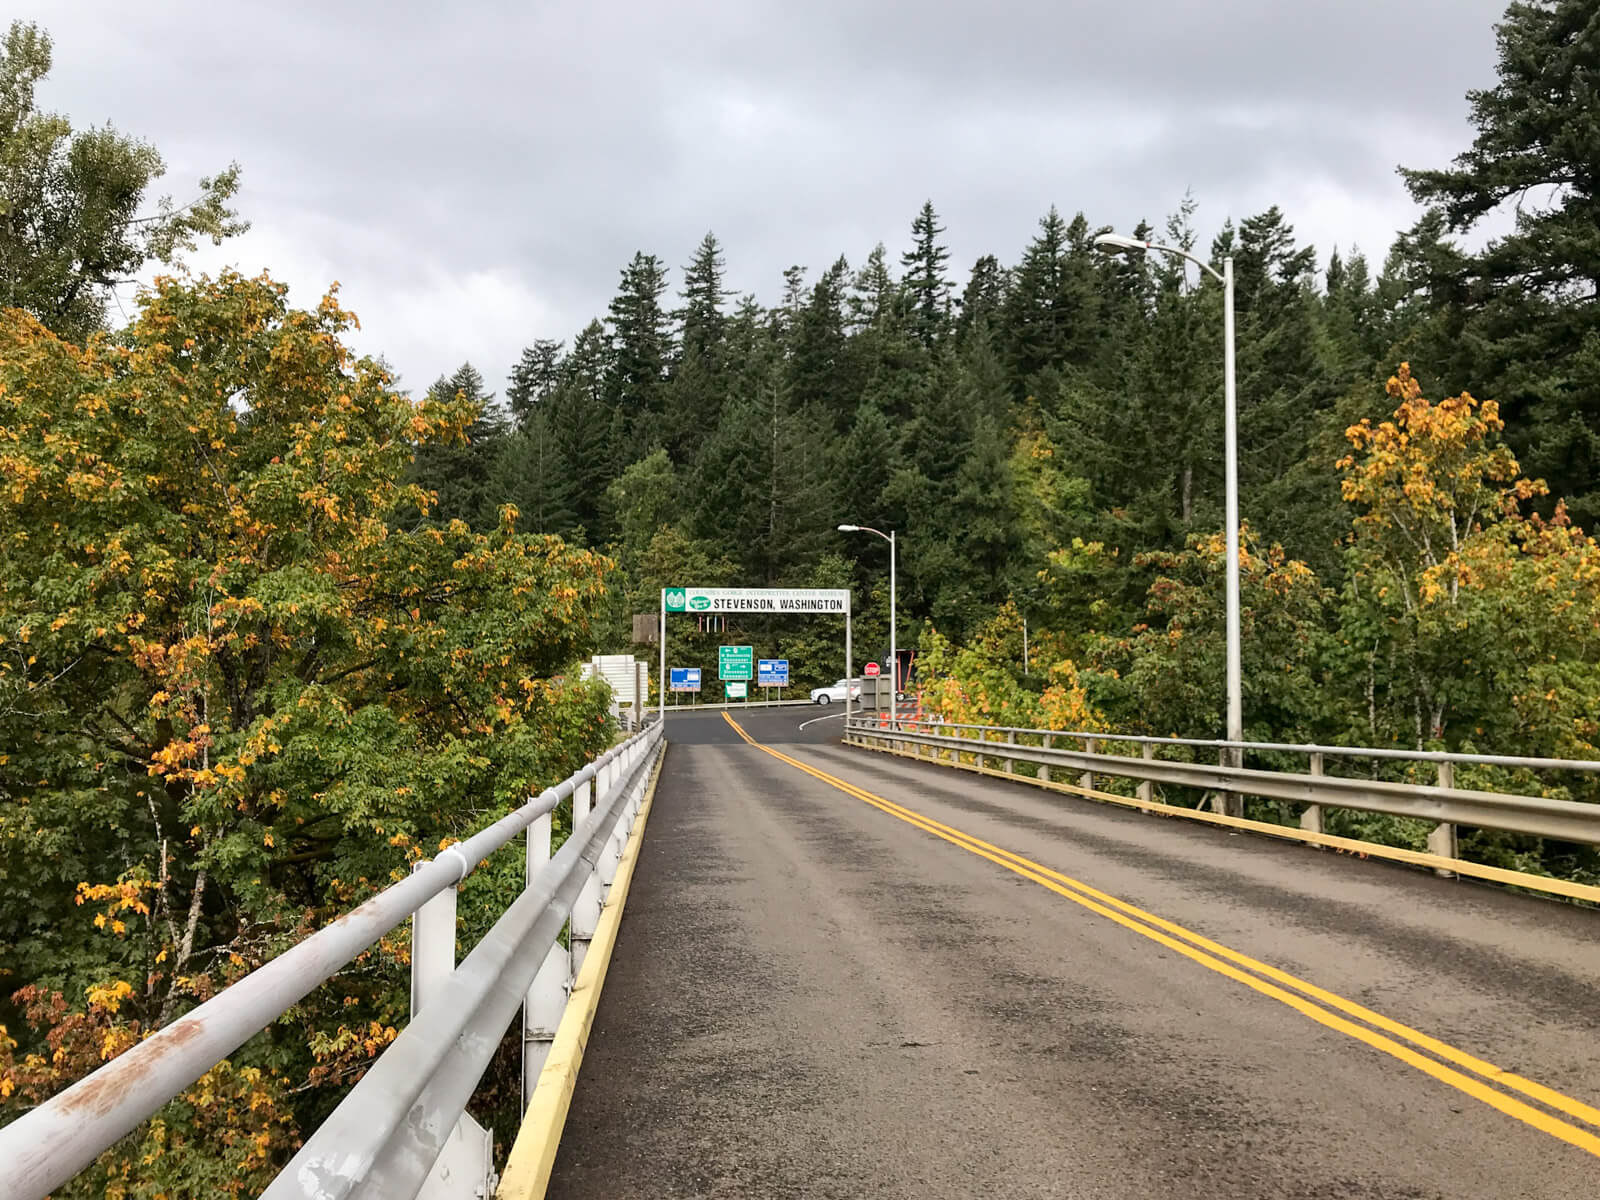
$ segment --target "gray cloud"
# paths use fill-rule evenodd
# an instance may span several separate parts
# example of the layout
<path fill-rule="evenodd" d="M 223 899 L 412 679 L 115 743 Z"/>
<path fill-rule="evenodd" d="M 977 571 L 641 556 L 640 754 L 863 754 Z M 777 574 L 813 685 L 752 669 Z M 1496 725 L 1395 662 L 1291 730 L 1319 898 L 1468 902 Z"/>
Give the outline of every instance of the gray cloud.
<path fill-rule="evenodd" d="M 983 3 L 463 4 L 170 3 L 134 9 L 105 0 L 58 0 L 31 14 L 56 37 L 57 66 L 41 100 L 81 124 L 109 120 L 156 143 L 168 157 L 172 192 L 234 158 L 246 168 L 241 205 L 255 229 L 195 263 L 272 269 L 307 304 L 334 278 L 363 319 L 362 348 L 383 353 L 416 388 L 469 357 L 495 382 L 535 336 L 567 337 L 605 307 L 623 263 L 639 248 L 680 267 L 708 228 L 726 243 L 732 286 L 774 300 L 787 264 L 822 268 L 842 253 L 858 263 L 880 239 L 897 255 L 923 198 L 939 207 L 958 274 L 983 252 L 1014 262 L 1049 204 L 1122 228 L 1163 217 L 1193 188 L 1203 233 L 1276 202 L 1319 250 L 1359 243 L 1375 258 L 1416 214 L 1393 171 L 1398 162 L 1439 165 L 1468 144 L 1465 91 L 1494 82 L 1493 31 L 1504 0 L 1341 0 L 1337 5 L 1261 0 L 1153 0 L 1143 5 L 1012 0 Z"/>

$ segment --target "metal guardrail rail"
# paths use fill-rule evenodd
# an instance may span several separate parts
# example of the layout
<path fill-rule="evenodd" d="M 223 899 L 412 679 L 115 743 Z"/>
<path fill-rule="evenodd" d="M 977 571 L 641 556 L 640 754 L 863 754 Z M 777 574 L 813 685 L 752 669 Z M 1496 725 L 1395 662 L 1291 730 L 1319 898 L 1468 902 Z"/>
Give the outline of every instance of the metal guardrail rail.
<path fill-rule="evenodd" d="M 536 1079 L 559 1015 L 566 987 L 580 962 L 642 797 L 663 731 L 656 722 L 466 841 L 454 844 L 397 882 L 0 1131 L 0 1200 L 35 1200 L 63 1184 L 390 930 L 413 915 L 412 1020 L 263 1194 L 278 1200 L 288 1197 L 414 1196 L 428 1183 L 430 1195 L 485 1196 L 493 1185 L 486 1135 L 464 1111 L 471 1094 L 519 1006 L 524 1006 L 524 1086 Z M 455 965 L 455 890 L 479 862 L 527 830 L 527 887 L 459 966 Z M 570 798 L 574 833 L 553 857 L 549 853 L 552 812 Z M 570 952 L 556 941 L 571 916 Z M 439 1169 L 454 1154 L 453 1171 Z"/>
<path fill-rule="evenodd" d="M 1324 808 L 1341 808 L 1418 818 L 1440 823 L 1429 847 L 1455 858 L 1455 826 L 1485 827 L 1579 843 L 1600 844 L 1600 804 L 1453 787 L 1456 764 L 1600 772 L 1600 762 L 1281 743 L 1242 743 L 1080 731 L 1061 731 L 903 719 L 848 722 L 846 740 L 932 748 L 933 756 L 973 754 L 1011 764 L 1022 762 L 1038 765 L 1047 781 L 1053 767 L 1081 771 L 1083 787 L 1092 787 L 1095 774 L 1241 796 L 1254 795 L 1311 805 L 1301 826 L 1320 832 Z M 1325 775 L 1321 770 L 1324 755 L 1419 761 L 1436 765 L 1439 784 L 1429 785 Z M 1225 754 L 1264 751 L 1306 754 L 1309 758 L 1307 773 L 1163 760 L 1155 756 L 1163 746 L 1215 749 Z M 1144 756 L 1136 758 L 1096 752 L 1101 743 L 1141 744 Z M 1083 748 L 1052 746 L 1059 739 L 1071 739 Z"/>

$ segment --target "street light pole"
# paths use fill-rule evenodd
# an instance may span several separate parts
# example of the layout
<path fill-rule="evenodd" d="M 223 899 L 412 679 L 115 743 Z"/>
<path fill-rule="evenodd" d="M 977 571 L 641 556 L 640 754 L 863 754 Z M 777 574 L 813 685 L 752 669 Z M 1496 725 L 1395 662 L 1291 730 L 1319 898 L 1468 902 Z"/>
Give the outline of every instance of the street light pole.
<path fill-rule="evenodd" d="M 1233 260 L 1231 255 L 1223 259 L 1225 347 L 1225 426 L 1226 614 L 1227 741 L 1243 742 L 1240 610 L 1237 414 L 1235 350 L 1234 281 Z M 1236 746 L 1229 755 L 1234 766 L 1242 766 L 1242 753 Z"/>
<path fill-rule="evenodd" d="M 891 529 L 889 538 L 890 552 L 890 638 L 891 642 L 892 680 L 891 702 L 892 710 L 897 713 L 897 705 L 900 692 L 898 671 L 899 671 L 896 634 L 896 552 L 895 531 Z"/>
<path fill-rule="evenodd" d="M 1204 261 L 1184 249 L 1113 234 L 1101 234 L 1094 240 L 1097 247 L 1109 251 L 1157 251 L 1192 261 L 1224 286 L 1224 350 L 1225 394 L 1224 398 L 1226 562 L 1225 585 L 1227 741 L 1243 742 L 1240 619 L 1237 411 L 1235 353 L 1234 276 L 1232 255 L 1223 258 L 1221 273 Z M 1240 749 L 1232 748 L 1227 757 L 1234 766 L 1243 764 Z"/>
<path fill-rule="evenodd" d="M 896 533 L 892 530 L 886 534 L 873 528 L 843 523 L 837 527 L 840 532 L 870 532 L 890 543 L 890 612 L 889 616 L 892 666 L 891 673 L 892 692 L 891 703 L 892 708 L 897 704 L 900 691 L 899 684 L 896 619 Z"/>

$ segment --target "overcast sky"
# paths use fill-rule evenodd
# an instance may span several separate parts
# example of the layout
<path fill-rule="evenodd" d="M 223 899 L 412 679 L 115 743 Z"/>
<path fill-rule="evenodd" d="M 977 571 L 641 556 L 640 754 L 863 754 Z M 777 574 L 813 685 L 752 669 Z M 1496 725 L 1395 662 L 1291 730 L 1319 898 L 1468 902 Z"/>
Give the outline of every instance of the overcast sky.
<path fill-rule="evenodd" d="M 1470 142 L 1465 91 L 1494 83 L 1494 29 L 1505 0 L 993 0 L 551 3 L 540 0 L 339 2 L 22 0 L 17 14 L 41 22 L 55 39 L 56 64 L 40 103 L 83 124 L 108 122 L 154 142 L 170 164 L 162 189 L 186 200 L 196 178 L 237 159 L 245 173 L 239 204 L 252 232 L 195 258 L 196 265 L 268 269 L 306 306 L 334 279 L 363 323 L 360 348 L 385 355 L 414 390 L 470 358 L 497 390 L 522 347 L 537 337 L 567 338 L 605 306 L 634 250 L 653 251 L 678 271 L 708 228 L 725 243 L 730 285 L 774 303 L 786 265 L 826 266 L 842 253 L 857 265 L 880 239 L 897 259 L 924 198 L 940 212 L 958 281 L 983 252 L 1014 264 L 1049 204 L 1123 230 L 1164 217 L 1192 188 L 1202 233 L 1276 203 L 1320 254 L 1357 243 L 1376 260 L 1415 215 L 1395 165 L 1442 166 Z"/>

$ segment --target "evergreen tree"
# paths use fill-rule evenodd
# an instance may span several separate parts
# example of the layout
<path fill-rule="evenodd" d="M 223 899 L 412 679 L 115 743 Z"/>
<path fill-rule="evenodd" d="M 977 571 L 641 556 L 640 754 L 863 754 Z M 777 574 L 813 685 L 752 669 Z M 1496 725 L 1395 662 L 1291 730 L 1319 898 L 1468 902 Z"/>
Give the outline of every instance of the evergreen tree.
<path fill-rule="evenodd" d="M 900 453 L 896 437 L 881 409 L 868 400 L 858 408 L 848 434 L 841 442 L 838 465 L 833 473 L 853 522 L 879 528 L 894 524 L 892 512 L 884 499 L 888 482 L 900 465 Z"/>
<path fill-rule="evenodd" d="M 1009 273 L 1001 267 L 997 258 L 993 254 L 981 256 L 974 264 L 967 284 L 959 303 L 959 314 L 955 323 L 957 337 L 964 339 L 973 327 L 980 324 L 992 328 L 998 323 L 1009 280 Z"/>
<path fill-rule="evenodd" d="M 675 462 L 686 464 L 694 462 L 708 433 L 716 427 L 726 398 L 727 382 L 726 369 L 698 353 L 684 356 L 666 387 L 660 439 Z"/>
<path fill-rule="evenodd" d="M 491 476 L 494 490 L 519 509 L 519 530 L 570 536 L 576 531 L 578 520 L 574 499 L 577 484 L 572 466 L 555 434 L 556 413 L 546 404 L 531 410 L 513 433 L 504 439 Z"/>
<path fill-rule="evenodd" d="M 463 399 L 477 406 L 478 414 L 466 431 L 466 444 L 431 444 L 419 449 L 411 472 L 415 482 L 435 493 L 438 501 L 427 515 L 432 522 L 443 525 L 458 518 L 477 530 L 493 528 L 498 522 L 498 507 L 511 497 L 503 490 L 504 478 L 497 473 L 497 466 L 510 425 L 507 416 L 484 386 L 483 376 L 468 362 L 448 377 L 442 377 L 429 388 L 430 397 L 440 400 Z"/>
<path fill-rule="evenodd" d="M 667 287 L 665 268 L 656 256 L 638 252 L 622 272 L 619 292 L 610 304 L 609 315 L 614 348 L 608 390 L 609 398 L 622 415 L 622 423 L 633 458 L 640 455 L 659 438 L 658 419 L 664 407 L 665 382 L 672 351 L 669 317 L 660 304 Z"/>
<path fill-rule="evenodd" d="M 596 540 L 603 540 L 604 522 L 602 501 L 607 484 L 622 470 L 626 452 L 624 431 L 620 427 L 621 411 L 608 403 L 607 388 L 612 372 L 610 339 L 602 324 L 595 319 L 574 340 L 572 351 L 563 362 L 560 383 L 543 406 L 548 410 L 549 430 L 555 448 L 573 475 L 572 503 L 577 525 Z"/>
<path fill-rule="evenodd" d="M 684 268 L 683 304 L 677 314 L 680 325 L 680 362 L 697 359 L 705 366 L 715 366 L 719 358 L 726 320 L 722 307 L 727 298 L 723 283 L 725 265 L 720 244 L 713 233 L 707 231 L 689 265 Z"/>
<path fill-rule="evenodd" d="M 819 415 L 795 407 L 782 357 L 770 333 L 761 339 L 738 375 L 717 428 L 707 440 L 695 469 L 693 493 L 698 502 L 693 532 L 702 539 L 729 547 L 742 563 L 749 579 L 769 584 L 783 582 L 820 551 L 834 525 L 829 474 L 836 457 L 832 436 Z"/>
<path fill-rule="evenodd" d="M 1105 387 L 1113 386 L 1127 346 L 1142 337 L 1154 308 L 1155 281 L 1149 255 L 1092 253 L 1098 300 L 1094 344 L 1087 363 L 1098 385 Z M 1156 230 L 1142 220 L 1134 227 L 1132 237 L 1142 241 L 1154 240 Z M 1193 214 L 1193 199 L 1187 196 L 1180 214 Z"/>
<path fill-rule="evenodd" d="M 902 255 L 901 261 L 906 270 L 903 282 L 910 306 L 912 327 L 924 346 L 931 348 L 944 332 L 949 320 L 951 284 L 944 274 L 950 253 L 938 240 L 944 229 L 939 223 L 931 201 L 926 201 L 912 224 L 913 247 Z"/>
<path fill-rule="evenodd" d="M 1468 93 L 1476 136 L 1451 169 L 1402 171 L 1415 199 L 1437 206 L 1448 231 L 1468 232 L 1515 198 L 1515 228 L 1457 265 L 1456 278 L 1466 291 L 1471 320 L 1470 339 L 1481 346 L 1468 367 L 1474 378 L 1448 380 L 1451 388 L 1467 386 L 1498 398 L 1508 421 L 1508 434 L 1528 470 L 1547 479 L 1584 523 L 1600 520 L 1600 177 L 1600 26 L 1593 0 L 1520 0 L 1510 6 L 1497 30 L 1499 80 L 1493 87 Z"/>
<path fill-rule="evenodd" d="M 815 406 L 829 414 L 836 426 L 842 428 L 848 423 L 861 387 L 855 376 L 854 363 L 848 360 L 844 310 L 844 290 L 850 266 L 842 256 L 819 278 L 804 309 L 798 315 L 793 332 L 790 353 L 791 383 L 794 403 L 799 407 Z"/>
<path fill-rule="evenodd" d="M 1009 444 L 1000 420 L 990 411 L 980 411 L 976 416 L 968 453 L 957 473 L 952 496 L 952 508 L 955 519 L 955 543 L 960 561 L 968 565 L 969 588 L 986 607 L 999 603 L 1009 591 L 1008 580 L 1015 567 L 1013 557 L 1020 544 L 1019 527 L 1013 508 L 1013 479 L 1009 462 Z"/>
<path fill-rule="evenodd" d="M 1376 344 L 1377 320 L 1377 298 L 1366 259 L 1359 249 L 1352 250 L 1348 261 L 1343 258 L 1336 247 L 1331 255 L 1325 276 L 1323 308 L 1323 326 L 1329 341 L 1330 352 L 1342 377 L 1355 377 L 1380 356 L 1382 348 Z"/>
<path fill-rule="evenodd" d="M 1094 260 L 1087 225 L 1080 213 L 1068 227 L 1053 206 L 1040 223 L 1040 233 L 1028 247 L 1016 271 L 1004 315 L 1004 341 L 1018 396 L 1025 394 L 1034 376 L 1045 368 L 1086 362 L 1094 337 L 1093 319 L 1097 304 Z"/>
<path fill-rule="evenodd" d="M 684 272 L 683 305 L 676 314 L 681 330 L 676 364 L 664 394 L 661 440 L 676 463 L 692 463 L 707 431 L 715 426 L 725 397 L 727 350 L 725 342 L 728 319 L 722 307 L 728 297 L 723 284 L 724 263 L 719 242 L 708 231 Z"/>
<path fill-rule="evenodd" d="M 848 305 L 852 332 L 857 332 L 876 323 L 894 310 L 897 284 L 888 265 L 886 249 L 881 242 L 874 247 L 861 270 L 857 272 L 853 280 Z"/>
<path fill-rule="evenodd" d="M 539 339 L 523 350 L 520 360 L 512 369 L 507 394 L 511 414 L 519 425 L 525 423 L 537 404 L 548 397 L 560 380 L 563 342 L 550 339 Z"/>
<path fill-rule="evenodd" d="M 1297 247 L 1292 228 L 1276 206 L 1240 223 L 1235 260 L 1237 323 L 1241 516 L 1269 542 L 1281 542 L 1292 555 L 1329 563 L 1338 530 L 1328 521 L 1337 503 L 1333 480 L 1321 465 L 1312 463 L 1309 448 L 1339 398 L 1356 380 L 1341 373 L 1333 345 L 1322 328 L 1323 306 L 1311 283 L 1316 257 L 1313 247 Z"/>

